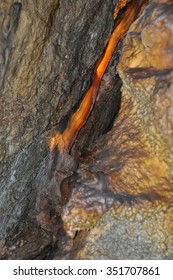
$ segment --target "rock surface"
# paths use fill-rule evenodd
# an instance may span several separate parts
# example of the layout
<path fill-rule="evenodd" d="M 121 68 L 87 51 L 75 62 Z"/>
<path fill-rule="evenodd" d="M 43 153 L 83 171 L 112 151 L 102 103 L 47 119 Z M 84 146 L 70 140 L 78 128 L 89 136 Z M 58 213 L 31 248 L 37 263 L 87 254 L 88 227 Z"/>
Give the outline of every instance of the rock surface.
<path fill-rule="evenodd" d="M 63 210 L 62 217 L 67 235 L 74 237 L 77 230 L 91 230 L 81 241 L 81 249 L 72 253 L 69 258 L 86 259 L 173 259 L 173 209 L 172 205 L 173 197 L 173 159 L 172 146 L 173 142 L 172 117 L 173 108 L 172 87 L 173 53 L 173 22 L 172 18 L 173 6 L 169 1 L 154 1 L 148 5 L 143 13 L 135 23 L 131 26 L 130 30 L 123 43 L 118 70 L 123 83 L 121 109 L 111 131 L 97 140 L 95 144 L 90 145 L 88 152 L 82 157 L 77 179 L 72 175 L 67 183 L 72 185 L 72 191 Z M 112 200 L 114 194 L 114 202 L 109 199 L 111 210 L 105 214 L 105 209 L 108 205 L 105 195 L 99 193 L 101 184 L 107 185 L 107 190 L 112 192 Z M 99 173 L 102 173 L 102 178 L 98 179 Z"/>
<path fill-rule="evenodd" d="M 48 188 L 50 177 L 48 167 L 49 151 L 47 143 L 47 138 L 51 131 L 57 130 L 61 132 L 65 127 L 69 118 L 77 107 L 89 85 L 95 64 L 102 53 L 112 30 L 114 5 L 112 1 L 99 1 L 86 0 L 66 1 L 62 0 L 40 1 L 35 0 L 15 2 L 11 0 L 3 0 L 0 4 L 0 56 L 0 102 L 1 106 L 0 115 L 1 120 L 0 127 L 0 234 L 1 244 L 5 244 L 5 240 L 14 237 L 15 241 L 17 237 L 22 238 L 21 231 L 25 236 L 30 223 L 35 225 L 34 233 L 40 227 L 40 236 L 43 236 L 41 227 L 51 228 L 54 223 L 52 216 L 53 211 L 55 216 L 59 214 L 58 202 L 59 194 L 53 181 Z M 103 81 L 102 93 L 99 98 L 96 110 L 87 128 L 89 132 L 92 125 L 92 119 L 97 118 L 97 127 L 87 140 L 81 135 L 81 140 L 77 143 L 80 150 L 91 141 L 108 129 L 119 108 L 121 82 L 117 74 L 111 71 L 117 60 L 117 53 L 107 73 L 107 80 Z M 115 107 L 105 109 L 105 115 L 102 116 L 102 105 L 107 99 L 109 104 L 116 103 Z M 47 206 L 42 207 L 42 199 L 48 203 L 53 199 L 54 210 L 50 211 Z M 31 239 L 31 246 L 25 249 L 25 258 L 31 257 L 32 243 Z M 52 229 L 53 233 L 48 229 L 48 244 L 56 230 Z M 61 174 L 59 181 L 67 175 Z M 47 244 L 44 235 L 43 244 Z M 38 244 L 38 252 L 41 244 Z M 3 254 L 3 258 L 9 257 Z M 5 253 L 9 249 L 4 249 Z"/>
<path fill-rule="evenodd" d="M 132 25 L 127 35 L 118 48 L 103 79 L 96 105 L 87 123 L 80 133 L 71 155 L 49 154 L 46 140 L 52 131 L 57 130 L 62 132 L 71 116 L 78 106 L 90 84 L 94 67 L 103 50 L 112 30 L 114 4 L 121 1 L 82 0 L 70 1 L 59 0 L 43 1 L 20 1 L 21 4 L 8 0 L 0 3 L 0 28 L 0 70 L 1 85 L 0 100 L 2 105 L 0 131 L 0 259 L 43 259 L 47 258 L 66 259 L 173 259 L 173 186 L 173 100 L 172 96 L 173 62 L 173 23 L 172 19 L 173 7 L 171 0 L 157 0 L 151 1 L 140 16 Z M 121 102 L 120 113 L 111 126 L 120 106 L 120 98 Z M 60 191 L 63 197 L 63 208 L 61 208 Z M 116 71 L 115 67 L 120 53 L 120 60 Z M 119 94 L 122 83 L 122 96 Z"/>

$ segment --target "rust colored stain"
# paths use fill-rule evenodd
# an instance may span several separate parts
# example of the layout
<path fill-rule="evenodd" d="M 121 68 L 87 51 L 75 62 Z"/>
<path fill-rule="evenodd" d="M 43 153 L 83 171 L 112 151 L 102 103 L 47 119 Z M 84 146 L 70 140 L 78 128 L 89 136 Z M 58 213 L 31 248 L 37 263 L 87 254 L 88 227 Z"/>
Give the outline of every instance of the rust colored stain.
<path fill-rule="evenodd" d="M 56 133 L 50 140 L 49 146 L 51 151 L 57 147 L 61 154 L 69 152 L 73 145 L 81 128 L 84 126 L 93 108 L 99 90 L 100 82 L 111 59 L 117 45 L 120 39 L 125 36 L 130 26 L 139 14 L 143 5 L 146 1 L 142 0 L 138 1 L 132 0 L 128 5 L 118 24 L 116 24 L 113 32 L 111 36 L 103 56 L 99 61 L 95 68 L 94 73 L 93 81 L 90 87 L 76 112 L 74 113 L 67 126 L 67 127 L 62 134 Z M 123 8 L 129 1 L 121 1 L 117 8 L 119 9 Z M 114 17 L 116 16 L 117 10 L 116 8 L 115 11 Z"/>

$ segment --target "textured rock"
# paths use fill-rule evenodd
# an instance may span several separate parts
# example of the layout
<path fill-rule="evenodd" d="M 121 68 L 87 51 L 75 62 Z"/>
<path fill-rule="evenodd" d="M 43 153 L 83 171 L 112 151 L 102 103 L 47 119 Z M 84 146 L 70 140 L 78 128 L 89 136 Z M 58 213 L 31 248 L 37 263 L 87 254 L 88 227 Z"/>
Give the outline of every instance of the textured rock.
<path fill-rule="evenodd" d="M 172 18 L 173 6 L 170 1 L 155 1 L 150 3 L 137 21 L 132 25 L 128 34 L 124 40 L 118 70 L 123 82 L 121 109 L 111 131 L 99 138 L 96 143 L 91 145 L 88 152 L 83 156 L 76 180 L 74 175 L 68 179 L 70 185 L 72 181 L 72 191 L 68 198 L 62 216 L 65 229 L 70 236 L 74 236 L 76 231 L 94 227 L 81 241 L 82 248 L 70 255 L 71 258 L 105 259 L 172 259 L 173 241 L 173 209 L 172 205 L 173 197 L 173 187 L 172 118 L 173 103 L 171 94 L 173 62 L 173 47 L 172 43 L 173 31 L 173 23 Z M 108 189 L 114 193 L 115 199 L 109 206 L 113 205 L 110 211 L 105 214 L 106 200 L 102 194 L 100 198 L 100 185 L 105 182 L 91 179 L 84 170 L 88 170 L 94 174 L 96 179 L 101 172 L 106 180 Z M 92 197 L 99 197 L 96 203 L 90 204 Z M 88 185 L 96 191 L 88 192 Z M 99 201 L 103 201 L 100 208 Z M 86 190 L 81 186 L 86 185 Z M 99 219 L 102 213 L 103 218 Z"/>
<path fill-rule="evenodd" d="M 78 106 L 90 84 L 93 69 L 104 48 L 113 26 L 113 1 L 90 0 L 62 1 L 21 1 L 21 5 L 9 0 L 0 3 L 0 28 L 0 68 L 1 87 L 0 100 L 1 104 L 0 149 L 0 257 L 4 259 L 50 258 L 111 259 L 172 259 L 173 239 L 173 222 L 172 193 L 173 177 L 172 124 L 172 74 L 173 64 L 172 37 L 173 29 L 172 14 L 173 10 L 172 1 L 166 0 L 151 1 L 140 17 L 132 26 L 123 42 L 123 46 L 119 45 L 112 61 L 103 79 L 96 105 L 86 125 L 81 131 L 71 155 L 59 156 L 58 151 L 49 155 L 46 140 L 51 131 L 57 130 L 62 132 L 71 116 Z M 120 55 L 118 72 L 122 80 L 121 108 L 111 130 L 92 143 L 99 136 L 110 128 L 119 108 L 121 82 L 114 68 Z M 75 236 L 74 241 L 67 237 L 62 227 L 60 213 L 67 235 Z M 64 205 L 61 210 L 60 188 Z M 75 237 L 76 230 L 80 232 Z"/>
<path fill-rule="evenodd" d="M 58 211 L 54 199 L 59 197 L 57 182 L 51 181 L 49 186 L 50 176 L 48 168 L 48 152 L 47 138 L 50 130 L 57 130 L 61 132 L 65 127 L 69 118 L 77 107 L 89 85 L 95 64 L 102 53 L 113 27 L 113 12 L 114 6 L 112 1 L 94 1 L 90 0 L 64 1 L 53 0 L 49 1 L 27 1 L 23 0 L 14 4 L 12 0 L 7 1 L 1 1 L 0 8 L 1 15 L 0 20 L 0 76 L 1 80 L 0 99 L 1 106 L 0 115 L 1 122 L 0 127 L 0 237 L 4 245 L 4 239 L 17 235 L 21 239 L 21 232 L 27 230 L 27 223 L 31 222 L 37 227 L 49 227 L 53 230 L 48 229 L 48 242 L 50 242 L 50 235 L 54 234 L 57 229 L 52 229 L 54 222 L 49 209 L 43 209 L 41 204 L 42 198 L 53 201 L 55 217 Z M 120 92 L 121 81 L 116 74 L 110 74 L 108 69 L 109 83 L 103 82 L 102 96 L 98 102 L 96 113 L 92 115 L 93 120 L 97 114 L 98 126 L 91 139 L 86 141 L 82 135 L 78 145 L 80 150 L 91 141 L 107 130 L 119 108 Z M 118 105 L 111 109 L 105 109 L 106 118 L 102 116 L 101 108 L 107 95 L 110 105 L 114 100 Z M 59 181 L 70 173 L 58 175 Z M 26 258 L 30 256 L 29 245 L 26 251 Z M 118 55 L 116 55 L 111 67 L 114 67 Z M 92 126 L 92 120 L 88 128 Z M 30 248 L 32 251 L 32 239 Z M 42 229 L 39 234 L 42 236 Z M 3 250 L 7 252 L 9 248 Z"/>

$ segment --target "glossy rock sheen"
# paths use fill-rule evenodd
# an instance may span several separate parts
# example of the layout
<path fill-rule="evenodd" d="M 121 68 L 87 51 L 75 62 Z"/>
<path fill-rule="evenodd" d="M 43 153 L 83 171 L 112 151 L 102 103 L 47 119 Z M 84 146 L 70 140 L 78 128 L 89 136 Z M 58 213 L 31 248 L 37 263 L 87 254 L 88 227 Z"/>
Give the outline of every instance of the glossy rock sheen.
<path fill-rule="evenodd" d="M 118 70 L 123 82 L 121 110 L 111 131 L 101 137 L 96 143 L 91 145 L 83 158 L 78 172 L 79 178 L 73 181 L 73 191 L 64 209 L 63 216 L 66 231 L 70 230 L 70 234 L 77 230 L 85 230 L 87 224 L 91 230 L 81 242 L 82 247 L 77 253 L 71 249 L 71 258 L 104 259 L 172 259 L 173 241 L 173 186 L 172 121 L 173 101 L 171 92 L 172 88 L 173 52 L 173 22 L 172 18 L 173 6 L 169 1 L 155 1 L 148 5 L 140 17 L 132 25 L 128 34 L 124 40 Z M 88 170 L 94 174 L 102 172 L 106 177 L 108 189 L 116 195 L 124 194 L 123 199 L 113 201 L 111 210 L 105 214 L 103 204 L 101 209 L 103 217 L 100 219 L 101 214 L 94 205 L 87 212 L 87 203 L 83 206 L 77 199 L 78 195 L 82 193 L 83 198 L 87 189 L 78 189 L 78 181 L 95 188 L 94 196 L 100 193 L 100 181 L 96 184 L 90 177 L 86 178 L 80 170 Z M 105 203 L 104 196 L 100 195 L 99 202 L 103 198 L 102 202 Z"/>

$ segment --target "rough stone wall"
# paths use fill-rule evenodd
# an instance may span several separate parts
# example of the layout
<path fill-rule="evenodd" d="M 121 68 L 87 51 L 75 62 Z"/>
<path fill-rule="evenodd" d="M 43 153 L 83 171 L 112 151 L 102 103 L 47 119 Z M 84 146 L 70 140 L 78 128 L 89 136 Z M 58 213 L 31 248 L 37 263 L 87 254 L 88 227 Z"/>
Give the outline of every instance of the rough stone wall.
<path fill-rule="evenodd" d="M 88 151 L 82 159 L 77 173 L 64 182 L 71 189 L 71 193 L 64 208 L 62 216 L 67 234 L 73 238 L 76 231 L 91 229 L 89 233 L 84 236 L 81 243 L 82 248 L 77 251 L 71 249 L 71 258 L 104 259 L 172 259 L 173 241 L 173 185 L 172 122 L 173 103 L 172 94 L 173 46 L 173 22 L 172 18 L 173 8 L 172 1 L 158 1 L 150 2 L 141 15 L 132 25 L 124 40 L 118 67 L 118 71 L 123 82 L 121 108 L 118 116 L 111 131 L 101 137 L 89 147 Z M 107 212 L 110 207 L 111 211 Z"/>
<path fill-rule="evenodd" d="M 69 117 L 74 111 L 88 86 L 94 65 L 103 50 L 105 42 L 110 34 L 113 23 L 113 1 L 94 1 L 90 0 L 64 1 L 53 0 L 49 1 L 18 1 L 22 4 L 9 0 L 0 2 L 0 16 L 0 35 L 1 39 L 0 52 L 1 79 L 0 100 L 1 107 L 0 114 L 0 231 L 0 239 L 13 234 L 28 212 L 32 209 L 39 186 L 43 188 L 47 178 L 43 171 L 38 171 L 43 167 L 48 150 L 46 141 L 47 131 L 53 128 L 60 131 L 65 127 Z M 20 6 L 20 12 L 16 9 Z M 39 174 L 42 178 L 38 178 Z"/>
<path fill-rule="evenodd" d="M 173 48 L 172 44 L 173 28 L 172 16 L 173 10 L 172 0 L 152 0 L 137 20 L 132 25 L 120 48 L 120 61 L 117 68 L 123 84 L 122 88 L 121 109 L 111 130 L 89 146 L 88 150 L 80 158 L 79 166 L 75 174 L 69 167 L 73 159 L 68 155 L 63 155 L 63 169 L 55 170 L 54 177 L 50 180 L 48 166 L 48 150 L 45 141 L 50 127 L 62 132 L 69 118 L 77 107 L 90 82 L 94 65 L 104 49 L 104 45 L 110 34 L 113 23 L 113 1 L 81 1 L 36 1 L 22 1 L 21 11 L 18 6 L 10 8 L 13 1 L 3 1 L 0 10 L 2 14 L 1 21 L 1 43 L 0 48 L 1 62 L 1 92 L 0 101 L 3 105 L 0 112 L 2 121 L 0 129 L 1 133 L 0 198 L 0 258 L 39 258 L 54 246 L 54 258 L 101 259 L 172 259 L 173 242 L 172 173 L 173 162 L 172 145 L 172 90 Z M 102 82 L 101 94 L 97 101 L 97 109 L 81 132 L 76 147 L 80 150 L 99 135 L 100 128 L 103 132 L 108 125 L 102 127 L 105 117 L 110 120 L 113 113 L 108 104 L 104 106 L 105 100 L 113 104 L 120 99 L 115 98 L 121 83 L 115 73 L 115 62 L 118 58 L 116 54 Z M 61 224 L 57 215 L 62 211 L 63 228 L 69 236 L 75 237 L 76 231 L 80 231 L 74 240 L 66 236 L 64 231 L 57 231 Z M 59 183 L 66 177 L 60 187 L 65 203 L 62 209 L 58 209 Z M 114 93 L 113 100 L 109 96 Z M 67 189 L 68 197 L 63 189 Z M 118 83 L 118 90 L 114 88 Z"/>

